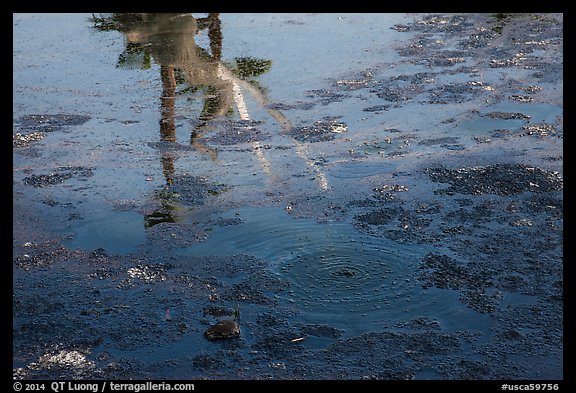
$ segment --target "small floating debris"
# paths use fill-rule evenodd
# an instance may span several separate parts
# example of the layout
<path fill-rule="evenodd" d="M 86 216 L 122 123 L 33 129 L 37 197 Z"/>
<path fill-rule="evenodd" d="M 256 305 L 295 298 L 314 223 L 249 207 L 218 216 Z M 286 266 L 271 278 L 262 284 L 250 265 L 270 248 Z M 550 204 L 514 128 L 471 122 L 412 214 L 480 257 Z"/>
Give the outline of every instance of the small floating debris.
<path fill-rule="evenodd" d="M 330 126 L 332 132 L 337 133 L 342 133 L 347 131 L 347 127 L 345 124 L 341 123 L 336 123 Z"/>
<path fill-rule="evenodd" d="M 521 88 L 524 91 L 529 94 L 535 94 L 542 90 L 543 89 L 539 86 L 533 85 L 529 85 L 529 86 Z"/>
<path fill-rule="evenodd" d="M 521 127 L 523 131 L 525 131 L 524 135 L 533 135 L 543 137 L 543 136 L 556 135 L 557 131 L 553 124 L 546 123 L 541 123 L 537 124 L 532 124 Z"/>
<path fill-rule="evenodd" d="M 491 139 L 490 138 L 482 137 L 474 137 L 472 138 L 475 142 L 480 143 L 490 143 L 491 141 Z"/>
<path fill-rule="evenodd" d="M 372 79 L 372 73 L 370 72 L 365 72 L 362 79 L 351 79 L 339 80 L 335 83 L 338 85 L 353 86 L 365 85 L 369 83 Z"/>
<path fill-rule="evenodd" d="M 167 278 L 166 272 L 167 266 L 160 264 L 156 265 L 138 265 L 127 270 L 127 274 L 130 279 L 136 279 L 151 283 L 152 282 L 158 282 L 165 281 Z"/>
<path fill-rule="evenodd" d="M 526 226 L 530 227 L 534 226 L 534 224 L 533 220 L 527 219 L 519 219 L 521 220 L 517 220 L 510 223 L 511 226 Z"/>
<path fill-rule="evenodd" d="M 533 101 L 533 97 L 528 96 L 524 95 L 514 94 L 509 96 L 510 99 L 513 100 L 520 102 L 528 103 Z"/>
<path fill-rule="evenodd" d="M 46 135 L 42 132 L 33 132 L 25 134 L 17 133 L 13 134 L 13 147 L 28 147 L 32 141 L 33 142 L 42 140 Z"/>
<path fill-rule="evenodd" d="M 398 184 L 392 185 L 387 184 L 381 187 L 374 188 L 373 191 L 378 193 L 393 192 L 404 192 L 409 191 L 407 187 L 403 185 L 396 185 Z"/>

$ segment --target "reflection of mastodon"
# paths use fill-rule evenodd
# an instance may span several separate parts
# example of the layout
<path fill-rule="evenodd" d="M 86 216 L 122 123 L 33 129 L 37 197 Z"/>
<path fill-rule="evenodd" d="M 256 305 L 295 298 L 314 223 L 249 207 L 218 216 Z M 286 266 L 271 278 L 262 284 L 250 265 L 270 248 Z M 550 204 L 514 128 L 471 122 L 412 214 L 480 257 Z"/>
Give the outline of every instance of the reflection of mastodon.
<path fill-rule="evenodd" d="M 221 54 L 222 38 L 218 14 L 211 14 L 206 18 L 196 19 L 190 14 L 132 14 L 132 20 L 119 28 L 126 36 L 128 44 L 138 44 L 144 46 L 160 66 L 162 84 L 163 88 L 161 109 L 162 117 L 160 127 L 162 141 L 176 142 L 176 128 L 174 116 L 176 89 L 176 69 L 191 86 L 206 88 L 206 98 L 198 123 L 192 131 L 190 142 L 198 151 L 208 153 L 214 160 L 216 152 L 199 142 L 198 133 L 210 118 L 226 114 L 234 104 L 232 83 L 221 78 L 219 68 Z M 210 54 L 204 49 L 196 45 L 194 38 L 198 32 L 207 27 L 210 41 Z M 165 153 L 162 158 L 163 169 L 167 182 L 172 181 L 174 170 L 174 158 Z"/>
<path fill-rule="evenodd" d="M 190 143 L 199 152 L 208 154 L 216 160 L 216 151 L 201 143 L 200 133 L 208 126 L 210 119 L 228 114 L 235 107 L 240 120 L 249 121 L 251 117 L 245 102 L 243 91 L 249 93 L 268 113 L 280 126 L 285 133 L 292 128 L 290 121 L 278 110 L 272 108 L 263 92 L 243 78 L 236 75 L 221 61 L 222 41 L 219 14 L 210 14 L 206 17 L 197 19 L 189 14 L 114 14 L 110 19 L 94 17 L 95 27 L 105 30 L 114 29 L 124 33 L 127 40 L 127 46 L 118 63 L 129 63 L 131 52 L 145 53 L 143 68 L 149 68 L 150 56 L 161 66 L 161 78 L 163 88 L 161 106 L 162 117 L 160 127 L 162 141 L 176 142 L 176 130 L 174 112 L 178 76 L 182 76 L 189 85 L 197 89 L 204 89 L 204 105 L 198 120 L 191 133 Z M 329 187 L 326 176 L 309 157 L 306 146 L 295 140 L 297 153 L 316 174 L 321 189 L 325 190 Z M 257 140 L 250 143 L 264 173 L 271 179 L 276 178 Z M 168 184 L 172 182 L 174 171 L 174 157 L 168 152 L 162 152 L 162 164 L 164 175 Z M 210 51 L 197 46 L 194 40 L 195 35 L 204 29 L 208 31 Z"/>
<path fill-rule="evenodd" d="M 128 42 L 149 45 L 152 55 L 156 61 L 161 66 L 163 78 L 176 82 L 173 76 L 174 69 L 179 69 L 191 86 L 203 86 L 211 88 L 212 98 L 217 98 L 217 102 L 211 104 L 205 115 L 216 116 L 225 114 L 233 104 L 233 97 L 232 84 L 220 78 L 218 67 L 221 55 L 222 38 L 218 14 L 211 14 L 206 18 L 196 19 L 188 14 L 150 14 L 142 16 L 144 22 L 124 32 Z M 211 55 L 204 49 L 196 45 L 194 38 L 199 30 L 208 28 Z M 164 87 L 170 89 L 170 84 L 165 82 Z"/>

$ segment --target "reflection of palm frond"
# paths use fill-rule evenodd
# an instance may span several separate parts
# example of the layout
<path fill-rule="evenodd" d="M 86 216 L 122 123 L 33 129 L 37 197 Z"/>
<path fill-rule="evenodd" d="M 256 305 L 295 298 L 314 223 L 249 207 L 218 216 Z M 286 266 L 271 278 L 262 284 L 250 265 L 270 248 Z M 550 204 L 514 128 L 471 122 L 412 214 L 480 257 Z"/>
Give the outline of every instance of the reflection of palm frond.
<path fill-rule="evenodd" d="M 208 86 L 206 90 L 208 94 L 205 99 L 204 104 L 201 115 L 200 114 L 200 119 L 211 118 L 215 116 L 225 108 L 226 104 L 225 100 L 224 100 L 220 91 L 212 86 Z"/>
<path fill-rule="evenodd" d="M 174 70 L 174 74 L 175 80 L 177 85 L 186 83 L 186 78 L 185 74 L 183 70 L 179 68 L 175 68 Z"/>
<path fill-rule="evenodd" d="M 89 21 L 92 22 L 94 28 L 100 31 L 117 31 L 124 32 L 128 31 L 135 26 L 140 24 L 143 22 L 144 18 L 143 14 L 135 13 L 117 13 L 113 14 L 105 13 L 101 13 L 97 15 L 93 14 Z"/>
<path fill-rule="evenodd" d="M 103 16 L 107 14 L 100 14 L 99 13 L 97 17 L 96 14 L 92 14 L 92 17 L 88 20 L 93 23 L 93 28 L 94 28 L 100 31 L 110 31 L 117 30 L 117 24 L 113 19 L 111 15 Z"/>
<path fill-rule="evenodd" d="M 157 224 L 164 223 L 177 223 L 177 213 L 169 210 L 170 211 L 154 211 L 153 213 L 145 215 L 145 220 L 144 224 L 145 228 L 150 228 Z M 174 210 L 176 209 L 171 209 Z"/>
<path fill-rule="evenodd" d="M 258 59 L 253 57 L 239 57 L 234 59 L 234 63 L 228 65 L 231 71 L 241 79 L 249 79 L 247 78 L 258 76 L 270 70 L 272 64 L 271 60 L 262 59 Z"/>
<path fill-rule="evenodd" d="M 221 64 L 225 67 L 234 75 L 239 79 L 246 82 L 252 86 L 252 88 L 257 90 L 262 94 L 266 94 L 267 90 L 255 79 L 252 77 L 257 77 L 267 72 L 271 69 L 272 64 L 272 60 L 253 58 L 255 57 L 238 57 L 233 60 L 233 62 L 224 62 Z"/>
<path fill-rule="evenodd" d="M 168 202 L 176 202 L 180 200 L 180 194 L 166 187 L 161 188 L 163 189 L 154 190 L 154 193 L 155 197 L 161 200 Z"/>
<path fill-rule="evenodd" d="M 137 43 L 127 43 L 125 50 L 120 54 L 117 64 L 117 68 L 136 69 L 151 69 L 151 54 L 147 44 L 145 45 Z"/>
<path fill-rule="evenodd" d="M 239 303 L 236 303 L 234 309 L 234 320 L 238 322 L 239 322 L 240 318 L 240 308 Z"/>

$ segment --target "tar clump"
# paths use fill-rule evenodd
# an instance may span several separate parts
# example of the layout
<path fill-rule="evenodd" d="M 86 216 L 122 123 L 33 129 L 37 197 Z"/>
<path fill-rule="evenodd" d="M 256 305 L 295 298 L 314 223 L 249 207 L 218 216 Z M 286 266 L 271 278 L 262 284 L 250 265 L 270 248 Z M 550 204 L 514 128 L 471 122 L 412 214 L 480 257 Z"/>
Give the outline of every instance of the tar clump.
<path fill-rule="evenodd" d="M 449 188 L 436 191 L 437 194 L 452 194 L 456 193 L 476 195 L 482 194 L 511 195 L 526 192 L 544 192 L 557 191 L 563 189 L 563 180 L 558 172 L 552 172 L 522 164 L 497 164 L 486 166 L 477 166 L 454 169 L 439 167 L 426 168 L 424 171 L 433 181 L 450 184 Z"/>

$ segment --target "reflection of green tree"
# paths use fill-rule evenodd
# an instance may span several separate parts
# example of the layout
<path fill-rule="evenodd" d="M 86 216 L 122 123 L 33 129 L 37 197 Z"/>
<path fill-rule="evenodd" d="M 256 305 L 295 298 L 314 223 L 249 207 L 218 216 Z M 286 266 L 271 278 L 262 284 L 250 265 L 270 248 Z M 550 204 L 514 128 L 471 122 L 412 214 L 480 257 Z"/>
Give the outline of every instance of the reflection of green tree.
<path fill-rule="evenodd" d="M 125 50 L 120 54 L 118 60 L 117 67 L 121 68 L 134 69 L 151 69 L 151 56 L 149 48 L 146 48 L 144 45 L 136 43 L 127 43 Z"/>
<path fill-rule="evenodd" d="M 94 13 L 90 19 L 94 28 L 100 31 L 115 31 L 126 32 L 132 28 L 145 23 L 144 17 L 140 14 L 114 14 L 106 16 L 96 16 Z M 252 57 L 237 57 L 225 65 L 238 77 L 245 80 L 258 76 L 269 71 L 272 64 L 271 60 Z M 124 50 L 120 55 L 118 61 L 117 66 L 121 68 L 136 69 L 147 69 L 151 68 L 151 57 L 150 48 L 146 45 L 128 42 Z M 202 48 L 200 48 L 206 58 L 211 58 L 219 59 L 221 48 L 215 46 L 210 48 L 213 52 L 212 56 Z M 197 19 L 199 31 L 205 29 L 208 23 L 208 18 L 199 18 Z M 176 74 L 177 84 L 185 84 L 186 82 L 181 72 Z M 192 91 L 187 89 L 179 92 L 181 94 Z M 204 86 L 189 86 L 197 89 Z"/>
<path fill-rule="evenodd" d="M 239 57 L 234 59 L 234 63 L 230 67 L 233 73 L 242 79 L 249 79 L 247 78 L 258 76 L 270 70 L 272 64 L 272 60 L 265 60 L 252 57 Z"/>
<path fill-rule="evenodd" d="M 232 63 L 228 64 L 228 68 L 239 78 L 248 82 L 263 93 L 266 90 L 253 78 L 269 71 L 272 65 L 272 60 L 260 59 L 252 57 L 236 57 Z"/>
<path fill-rule="evenodd" d="M 93 28 L 94 28 L 100 31 L 115 31 L 124 32 L 142 24 L 145 22 L 145 18 L 144 14 L 138 13 L 113 13 L 109 14 L 98 14 L 100 15 L 93 14 L 89 21 L 93 23 Z"/>
<path fill-rule="evenodd" d="M 218 14 L 210 14 L 204 18 L 195 18 L 190 14 L 160 14 L 122 13 L 93 15 L 91 21 L 94 29 L 101 31 L 118 31 L 125 34 L 126 40 L 125 46 L 118 58 L 116 67 L 127 69 L 152 69 L 152 58 L 159 65 L 162 84 L 160 132 L 160 140 L 166 142 L 176 142 L 175 103 L 177 97 L 185 97 L 187 102 L 191 102 L 201 96 L 203 100 L 203 107 L 198 117 L 198 121 L 191 132 L 190 144 L 198 151 L 215 159 L 216 152 L 202 143 L 200 133 L 208 129 L 210 120 L 218 116 L 226 116 L 233 113 L 233 83 L 230 74 L 235 75 L 236 83 L 240 79 L 249 83 L 262 93 L 263 90 L 254 79 L 270 70 L 273 61 L 251 57 L 238 57 L 227 63 L 222 61 L 222 33 Z M 163 189 L 155 193 L 155 198 L 161 202 L 161 208 L 145 216 L 145 226 L 150 227 L 162 222 L 176 222 L 179 216 L 178 211 L 181 202 L 174 193 L 172 186 L 174 175 L 174 155 L 162 153 L 161 162 L 166 183 Z M 193 38 L 202 30 L 207 30 L 210 48 L 199 47 Z"/>
<path fill-rule="evenodd" d="M 175 205 L 166 204 L 162 206 L 162 209 L 157 210 L 152 213 L 145 215 L 144 220 L 144 224 L 145 228 L 150 228 L 157 224 L 164 223 L 176 223 L 178 220 L 178 213 Z"/>
<path fill-rule="evenodd" d="M 494 13 L 496 14 L 492 14 L 492 15 L 495 20 L 496 24 L 492 29 L 494 31 L 500 34 L 502 33 L 503 28 L 506 24 L 510 18 L 511 14 L 501 13 Z"/>
<path fill-rule="evenodd" d="M 154 211 L 154 212 L 145 215 L 145 227 L 148 228 L 161 223 L 174 223 L 178 222 L 179 214 L 178 208 L 180 195 L 169 188 L 166 185 L 164 188 L 155 191 L 155 196 L 161 203 L 161 208 Z"/>
<path fill-rule="evenodd" d="M 185 96 L 190 103 L 195 99 L 190 96 L 201 91 L 206 98 L 200 116 L 201 124 L 205 124 L 222 106 L 222 99 L 214 86 L 191 84 L 186 80 L 184 73 L 181 69 L 175 68 L 174 73 L 177 88 L 174 92 L 174 96 Z M 94 29 L 101 31 L 117 31 L 125 33 L 147 23 L 150 17 L 137 13 L 115 13 L 110 15 L 102 14 L 98 15 L 93 14 L 90 20 Z M 226 62 L 225 66 L 235 75 L 239 78 L 245 80 L 260 90 L 265 91 L 254 78 L 269 71 L 272 65 L 272 60 L 250 57 L 236 57 L 230 62 Z M 146 44 L 127 42 L 123 51 L 118 57 L 117 68 L 134 69 L 150 69 L 153 56 L 150 46 Z M 221 34 L 218 29 L 209 29 L 209 33 L 211 45 L 210 49 L 212 54 L 203 48 L 198 48 L 201 56 L 208 60 L 221 60 Z M 210 24 L 215 22 L 209 18 L 197 18 L 199 31 L 207 28 Z M 226 114 L 233 114 L 232 107 Z"/>
<path fill-rule="evenodd" d="M 94 14 L 92 14 L 92 17 L 88 20 L 93 23 L 92 27 L 100 31 L 113 31 L 118 30 L 118 24 L 113 16 L 103 17 L 105 16 L 97 16 Z"/>

